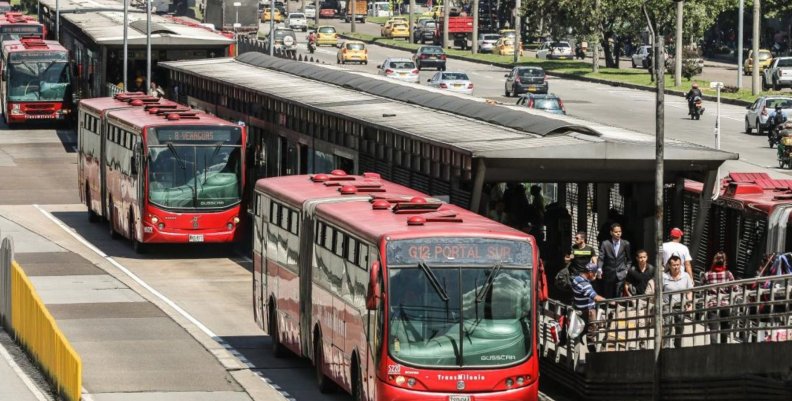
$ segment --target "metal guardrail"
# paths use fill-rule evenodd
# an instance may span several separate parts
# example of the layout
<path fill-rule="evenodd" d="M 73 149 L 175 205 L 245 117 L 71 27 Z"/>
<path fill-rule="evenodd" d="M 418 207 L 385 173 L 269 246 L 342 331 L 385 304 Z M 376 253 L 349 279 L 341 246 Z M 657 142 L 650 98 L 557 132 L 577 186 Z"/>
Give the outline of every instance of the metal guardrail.
<path fill-rule="evenodd" d="M 691 347 L 722 343 L 733 344 L 772 341 L 792 341 L 792 275 L 784 275 L 740 280 L 727 283 L 701 286 L 688 290 L 663 293 L 665 301 L 662 306 L 663 328 L 663 348 Z M 654 295 L 643 295 L 634 297 L 613 299 L 597 303 L 596 340 L 594 347 L 597 352 L 613 352 L 652 349 L 656 346 L 654 335 Z M 553 322 L 566 315 L 571 306 L 552 299 L 544 303 L 541 316 L 543 325 L 540 334 L 540 348 L 544 357 L 554 356 L 556 363 L 563 362 L 573 367 L 585 359 L 586 347 L 578 346 L 585 336 L 585 332 L 579 339 L 560 345 L 554 343 L 549 327 Z"/>
<path fill-rule="evenodd" d="M 79 401 L 81 397 L 82 381 L 82 366 L 81 359 L 58 327 L 55 320 L 49 312 L 21 267 L 13 259 L 13 245 L 10 238 L 4 238 L 0 247 L 0 300 L 0 319 L 4 325 L 13 334 L 15 338 L 32 357 L 54 384 L 58 392 L 70 401 Z"/>

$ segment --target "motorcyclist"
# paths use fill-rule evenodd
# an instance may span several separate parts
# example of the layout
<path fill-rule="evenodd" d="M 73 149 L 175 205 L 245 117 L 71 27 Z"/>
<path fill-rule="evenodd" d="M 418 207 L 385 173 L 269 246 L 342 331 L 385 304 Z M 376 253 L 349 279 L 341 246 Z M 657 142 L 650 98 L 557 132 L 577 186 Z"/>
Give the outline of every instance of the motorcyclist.
<path fill-rule="evenodd" d="M 311 31 L 308 36 L 308 47 L 310 52 L 313 53 L 313 52 L 316 47 L 316 36 L 314 31 Z"/>
<path fill-rule="evenodd" d="M 688 102 L 689 110 L 689 115 L 693 115 L 693 110 L 695 106 L 694 102 L 696 97 L 702 98 L 702 93 L 697 83 L 693 82 L 691 90 L 685 96 Z M 701 111 L 703 112 L 703 108 Z"/>
<path fill-rule="evenodd" d="M 783 109 L 781 104 L 777 104 L 774 110 L 769 113 L 767 123 L 768 136 L 771 140 L 775 136 L 779 126 L 787 121 L 787 117 Z"/>

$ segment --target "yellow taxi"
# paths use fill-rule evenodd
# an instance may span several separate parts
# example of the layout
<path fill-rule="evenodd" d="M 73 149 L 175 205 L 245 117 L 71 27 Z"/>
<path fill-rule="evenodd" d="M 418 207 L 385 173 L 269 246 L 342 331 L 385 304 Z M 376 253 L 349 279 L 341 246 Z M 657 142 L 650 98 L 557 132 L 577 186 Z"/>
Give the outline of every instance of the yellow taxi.
<path fill-rule="evenodd" d="M 355 62 L 367 65 L 368 59 L 367 51 L 365 43 L 358 41 L 347 41 L 342 44 L 337 53 L 337 63 L 341 64 L 345 64 L 349 62 Z"/>
<path fill-rule="evenodd" d="M 391 27 L 387 33 L 387 37 L 394 39 L 398 38 L 407 39 L 409 38 L 409 31 L 407 23 L 394 23 Z"/>
<path fill-rule="evenodd" d="M 394 24 L 401 23 L 406 23 L 407 20 L 403 17 L 393 17 L 385 22 L 385 23 L 381 28 L 381 35 L 379 36 L 386 37 L 387 37 Z"/>
<path fill-rule="evenodd" d="M 772 53 L 768 50 L 764 49 L 759 49 L 759 55 L 758 59 L 759 61 L 760 73 L 763 73 L 766 68 L 768 68 L 773 61 Z M 743 71 L 746 76 L 752 74 L 753 58 L 752 49 L 749 53 L 748 57 L 745 61 L 743 67 Z"/>
<path fill-rule="evenodd" d="M 422 14 L 424 16 L 430 17 L 434 19 L 439 19 L 443 14 L 443 6 L 441 5 L 434 5 L 431 10 Z"/>
<path fill-rule="evenodd" d="M 269 9 L 264 9 L 261 15 L 261 21 L 264 22 L 269 22 L 272 17 L 270 16 L 271 10 Z M 274 15 L 274 19 L 276 23 L 284 22 L 283 21 L 283 16 L 280 11 L 281 10 L 275 9 Z"/>
<path fill-rule="evenodd" d="M 514 39 L 507 37 L 502 37 L 495 43 L 495 49 L 499 55 L 513 55 L 515 52 Z M 522 50 L 520 50 L 520 55 L 522 55 Z"/>
<path fill-rule="evenodd" d="M 336 46 L 338 43 L 338 35 L 334 26 L 321 26 L 317 28 L 316 38 L 316 42 L 318 46 L 326 45 L 329 46 Z"/>

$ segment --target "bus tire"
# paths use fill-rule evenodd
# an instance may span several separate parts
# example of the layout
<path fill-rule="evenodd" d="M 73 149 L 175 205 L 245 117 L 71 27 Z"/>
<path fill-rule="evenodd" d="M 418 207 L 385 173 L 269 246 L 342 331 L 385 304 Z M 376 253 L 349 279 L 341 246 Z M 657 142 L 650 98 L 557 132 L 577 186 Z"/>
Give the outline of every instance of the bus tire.
<path fill-rule="evenodd" d="M 109 202 L 108 209 L 108 220 L 109 234 L 111 239 L 117 239 L 119 236 L 114 227 L 114 207 L 112 203 L 112 199 L 111 197 Z"/>
<path fill-rule="evenodd" d="M 90 189 L 88 184 L 86 181 L 85 186 L 85 198 L 88 211 L 88 218 L 89 222 L 93 223 L 99 221 L 99 217 L 97 213 L 96 212 L 92 210 L 90 193 Z"/>
<path fill-rule="evenodd" d="M 282 358 L 286 356 L 286 351 L 283 345 L 280 341 L 279 336 L 279 328 L 275 308 L 271 306 L 269 309 L 269 330 L 271 341 L 271 350 L 273 354 L 276 358 Z M 274 306 L 274 301 L 269 304 Z"/>
<path fill-rule="evenodd" d="M 326 376 L 323 370 L 324 362 L 324 355 L 321 344 L 322 344 L 321 335 L 317 333 L 315 337 L 314 352 L 314 358 L 315 376 L 320 393 L 327 394 L 333 392 L 334 388 L 332 381 L 329 377 Z"/>
<path fill-rule="evenodd" d="M 363 388 L 363 381 L 361 372 L 359 359 L 356 353 L 352 359 L 352 368 L 351 372 L 352 386 L 352 397 L 354 401 L 364 401 L 365 399 Z"/>
<path fill-rule="evenodd" d="M 130 239 L 132 247 L 136 254 L 142 254 L 146 253 L 146 245 L 143 243 L 137 240 L 136 235 L 136 231 L 134 228 L 135 224 L 134 223 L 134 215 L 130 213 L 129 222 L 129 231 Z"/>

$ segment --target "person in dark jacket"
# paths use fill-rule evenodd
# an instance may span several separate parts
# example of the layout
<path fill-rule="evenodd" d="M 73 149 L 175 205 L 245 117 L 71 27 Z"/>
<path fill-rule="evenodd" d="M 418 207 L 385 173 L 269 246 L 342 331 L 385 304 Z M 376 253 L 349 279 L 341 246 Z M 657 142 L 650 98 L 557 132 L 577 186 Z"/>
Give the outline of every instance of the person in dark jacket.
<path fill-rule="evenodd" d="M 654 278 L 655 272 L 655 267 L 651 264 L 648 263 L 648 253 L 642 249 L 636 253 L 636 258 L 637 264 L 631 267 L 628 272 L 626 280 L 629 285 L 626 286 L 627 290 L 625 292 L 627 296 L 645 295 L 648 282 Z"/>
<path fill-rule="evenodd" d="M 598 293 L 606 298 L 616 298 L 621 296 L 621 290 L 628 271 L 631 265 L 631 256 L 630 243 L 626 240 L 621 238 L 622 234 L 622 226 L 618 223 L 613 223 L 610 230 L 611 238 L 601 243 L 598 262 L 601 272 L 600 289 Z"/>

